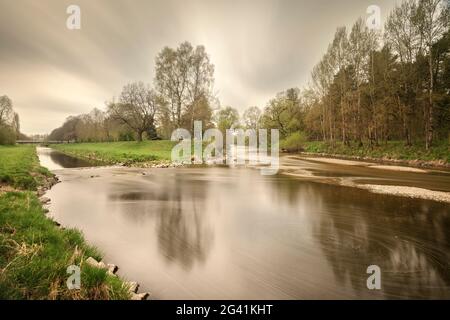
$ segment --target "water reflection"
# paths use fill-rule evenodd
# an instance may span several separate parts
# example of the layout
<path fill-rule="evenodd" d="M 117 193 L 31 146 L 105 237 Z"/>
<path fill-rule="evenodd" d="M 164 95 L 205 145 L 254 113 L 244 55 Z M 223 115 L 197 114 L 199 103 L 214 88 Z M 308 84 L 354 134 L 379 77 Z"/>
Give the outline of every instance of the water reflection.
<path fill-rule="evenodd" d="M 125 276 L 136 279 L 157 298 L 213 299 L 232 298 L 260 299 L 371 298 L 449 298 L 450 213 L 447 205 L 434 202 L 375 194 L 363 190 L 298 180 L 282 176 L 264 177 L 257 170 L 216 168 L 179 169 L 148 170 L 144 176 L 139 169 L 94 169 L 61 171 L 62 183 L 51 190 L 52 208 L 56 218 L 64 224 L 81 228 L 89 240 L 105 251 L 107 258 L 121 266 Z M 382 272 L 382 291 L 371 291 L 366 288 L 366 268 L 373 264 L 380 265 Z"/>
<path fill-rule="evenodd" d="M 355 291 L 362 295 L 367 290 L 364 281 L 367 277 L 364 273 L 366 267 L 373 264 L 380 266 L 383 277 L 382 293 L 387 298 L 444 298 L 449 296 L 448 287 L 450 283 L 448 227 L 450 222 L 448 210 L 442 205 L 410 199 L 399 199 L 391 197 L 382 197 L 369 193 L 364 197 L 358 197 L 348 190 L 333 190 L 332 200 L 339 199 L 338 212 L 343 212 L 344 208 L 351 208 L 347 215 L 339 214 L 322 214 L 320 223 L 316 228 L 316 233 L 326 257 L 333 267 L 334 274 L 341 286 L 349 282 Z"/>
<path fill-rule="evenodd" d="M 88 161 L 68 156 L 60 152 L 54 150 L 50 148 L 42 147 L 38 147 L 37 151 L 41 165 L 46 168 L 50 170 L 57 170 L 65 168 L 72 168 L 89 167 L 98 166 L 102 164 L 100 162 Z"/>
<path fill-rule="evenodd" d="M 176 183 L 173 190 L 167 190 L 167 188 L 162 188 L 166 192 L 170 192 L 170 198 L 161 209 L 157 223 L 159 248 L 163 256 L 170 261 L 175 260 L 185 268 L 190 269 L 195 262 L 205 262 L 209 250 L 212 244 L 212 230 L 205 223 L 205 219 L 201 216 L 206 214 L 204 203 L 197 195 L 207 192 L 203 185 L 197 186 L 193 185 L 194 191 L 187 194 L 192 197 L 189 199 L 183 198 L 183 184 Z"/>
<path fill-rule="evenodd" d="M 150 188 L 144 184 L 145 191 L 132 191 L 124 193 L 118 193 L 110 194 L 109 197 L 112 201 L 128 202 L 130 201 L 136 203 L 143 201 L 149 201 L 153 203 L 152 209 L 153 215 L 156 221 L 155 225 L 158 242 L 158 246 L 161 254 L 168 263 L 175 263 L 181 265 L 184 269 L 189 270 L 196 263 L 204 263 L 207 257 L 208 252 L 212 245 L 213 241 L 213 234 L 210 226 L 206 224 L 204 214 L 206 216 L 204 199 L 208 190 L 203 183 L 192 183 L 186 184 L 186 181 L 176 177 L 172 180 L 164 181 L 154 177 L 146 178 L 147 182 L 151 181 L 154 186 L 156 181 L 159 188 Z M 145 210 L 136 210 L 144 214 Z"/>

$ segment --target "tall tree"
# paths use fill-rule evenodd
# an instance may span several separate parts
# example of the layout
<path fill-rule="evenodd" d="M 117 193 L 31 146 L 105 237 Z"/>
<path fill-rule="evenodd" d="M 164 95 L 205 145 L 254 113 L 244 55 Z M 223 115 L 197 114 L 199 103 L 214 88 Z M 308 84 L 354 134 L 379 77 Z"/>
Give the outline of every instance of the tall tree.
<path fill-rule="evenodd" d="M 278 93 L 275 98 L 271 99 L 265 109 L 260 119 L 261 125 L 263 128 L 270 129 L 275 128 L 279 129 L 281 139 L 284 138 L 292 133 L 302 129 L 303 128 L 303 124 L 301 108 L 300 91 L 298 88 L 291 88 L 283 92 Z"/>
<path fill-rule="evenodd" d="M 333 140 L 333 134 L 331 128 L 328 130 L 327 125 L 327 119 L 331 119 L 329 109 L 331 108 L 331 104 L 328 98 L 328 93 L 334 77 L 332 63 L 333 56 L 332 58 L 330 50 L 323 56 L 321 61 L 314 67 L 311 75 L 314 87 L 318 95 L 321 99 L 322 109 L 321 117 L 321 121 L 323 140 L 327 140 L 327 130 L 329 132 L 329 136 L 330 140 Z"/>
<path fill-rule="evenodd" d="M 406 0 L 395 7 L 389 15 L 385 25 L 385 41 L 392 51 L 396 55 L 401 69 L 397 97 L 398 105 L 402 121 L 404 136 L 407 145 L 411 145 L 412 125 L 412 118 L 415 113 L 416 98 L 418 89 L 417 84 L 414 63 L 418 54 L 421 50 L 421 44 L 419 31 L 417 23 L 417 5 L 415 0 Z"/>
<path fill-rule="evenodd" d="M 9 125 L 13 119 L 14 114 L 13 111 L 13 106 L 12 101 L 8 96 L 4 95 L 0 97 L 0 125 Z"/>
<path fill-rule="evenodd" d="M 333 42 L 332 43 L 330 52 L 333 58 L 335 69 L 334 73 L 336 74 L 335 80 L 337 83 L 339 90 L 339 98 L 341 122 L 341 129 L 342 141 L 346 144 L 348 143 L 347 122 L 348 105 L 347 92 L 348 81 L 347 78 L 347 70 L 349 62 L 349 44 L 348 39 L 347 32 L 345 27 L 341 27 L 336 30 Z"/>
<path fill-rule="evenodd" d="M 353 119 L 354 121 L 354 133 L 357 141 L 361 146 L 362 142 L 362 133 L 363 129 L 362 124 L 361 95 L 361 86 L 366 79 L 366 67 L 370 52 L 370 44 L 369 31 L 364 20 L 360 17 L 353 26 L 349 37 L 350 49 L 349 54 L 349 58 L 353 71 L 353 75 L 356 88 L 356 108 Z"/>
<path fill-rule="evenodd" d="M 214 66 L 210 63 L 209 58 L 203 46 L 198 46 L 195 48 L 188 42 L 183 42 L 178 48 L 174 49 L 166 47 L 159 53 L 156 59 L 156 85 L 158 90 L 167 103 L 167 112 L 174 128 L 182 126 L 182 119 L 188 108 L 190 113 L 190 129 L 193 129 L 193 123 L 195 119 L 195 114 L 199 103 L 205 98 L 209 99 L 212 94 L 212 88 L 214 80 Z"/>
<path fill-rule="evenodd" d="M 4 95 L 5 96 L 0 96 L 0 144 L 15 144 L 16 139 L 19 135 L 18 131 L 19 125 L 18 121 L 19 119 L 17 113 L 15 113 L 13 109 L 13 105 L 12 101 L 8 96 Z"/>
<path fill-rule="evenodd" d="M 417 21 L 420 33 L 424 46 L 425 52 L 428 57 L 429 79 L 428 94 L 429 92 L 428 103 L 428 107 L 425 115 L 426 149 L 428 150 L 432 143 L 434 133 L 435 117 L 433 97 L 434 87 L 435 82 L 434 63 L 435 58 L 433 54 L 433 46 L 444 34 L 448 30 L 449 20 L 449 7 L 450 5 L 448 0 L 420 0 L 419 3 L 417 13 Z"/>
<path fill-rule="evenodd" d="M 259 127 L 259 123 L 261 115 L 261 111 L 258 107 L 254 106 L 246 109 L 243 114 L 243 120 L 244 124 L 247 129 L 252 129 L 257 130 Z"/>
<path fill-rule="evenodd" d="M 18 139 L 20 136 L 20 118 L 18 113 L 14 112 L 12 124 L 13 129 L 14 129 L 16 136 Z"/>
<path fill-rule="evenodd" d="M 229 106 L 228 106 L 217 111 L 216 115 L 215 116 L 215 121 L 218 129 L 224 134 L 225 134 L 227 129 L 231 129 L 235 128 L 240 125 L 239 124 L 239 114 L 237 110 Z"/>

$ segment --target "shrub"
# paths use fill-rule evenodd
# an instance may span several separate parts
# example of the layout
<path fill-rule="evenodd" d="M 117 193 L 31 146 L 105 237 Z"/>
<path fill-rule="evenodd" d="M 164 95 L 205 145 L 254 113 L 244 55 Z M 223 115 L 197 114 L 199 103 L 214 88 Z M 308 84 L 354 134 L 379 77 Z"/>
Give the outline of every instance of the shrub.
<path fill-rule="evenodd" d="M 303 151 L 306 140 L 307 140 L 305 134 L 302 132 L 298 131 L 293 133 L 283 140 L 281 142 L 281 149 L 286 151 L 289 152 L 296 152 Z"/>

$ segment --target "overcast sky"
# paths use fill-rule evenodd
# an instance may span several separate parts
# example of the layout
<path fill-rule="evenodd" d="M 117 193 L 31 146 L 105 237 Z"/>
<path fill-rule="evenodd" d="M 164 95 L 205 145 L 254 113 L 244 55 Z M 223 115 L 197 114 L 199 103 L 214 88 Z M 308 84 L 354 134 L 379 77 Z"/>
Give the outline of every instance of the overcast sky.
<path fill-rule="evenodd" d="M 15 110 L 19 113 L 23 132 L 28 134 L 37 133 L 47 133 L 61 124 L 67 116 L 85 113 L 96 107 L 104 109 L 106 101 L 119 94 L 122 86 L 131 81 L 153 82 L 154 76 L 154 59 L 163 46 L 175 47 L 183 41 L 204 45 L 215 67 L 215 90 L 222 106 L 229 105 L 241 111 L 250 106 L 256 105 L 262 107 L 278 92 L 290 87 L 302 87 L 309 81 L 311 69 L 320 59 L 332 38 L 337 26 L 345 25 L 350 27 L 359 16 L 366 17 L 366 8 L 372 4 L 380 6 L 383 19 L 395 4 L 395 0 L 309 0 L 180 0 L 174 1 L 160 0 L 0 0 L 0 95 L 7 94 L 13 101 Z M 72 4 L 80 5 L 81 11 L 81 30 L 66 29 L 67 7 Z"/>

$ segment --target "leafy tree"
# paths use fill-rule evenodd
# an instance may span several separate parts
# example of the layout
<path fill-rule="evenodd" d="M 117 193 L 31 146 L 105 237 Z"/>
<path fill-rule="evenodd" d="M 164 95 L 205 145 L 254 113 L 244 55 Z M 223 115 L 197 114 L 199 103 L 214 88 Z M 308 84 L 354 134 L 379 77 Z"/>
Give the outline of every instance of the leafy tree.
<path fill-rule="evenodd" d="M 14 112 L 12 100 L 8 96 L 4 95 L 0 97 L 0 144 L 15 144 L 16 138 L 20 136 L 20 129 L 19 118 L 18 114 Z"/>
<path fill-rule="evenodd" d="M 13 107 L 11 99 L 8 96 L 4 95 L 0 97 L 0 125 L 8 125 L 11 123 L 13 116 Z"/>
<path fill-rule="evenodd" d="M 243 121 L 245 125 L 246 129 L 252 129 L 256 130 L 259 128 L 259 124 L 261 116 L 261 111 L 258 107 L 254 106 L 246 109 L 243 114 Z"/>
<path fill-rule="evenodd" d="M 284 138 L 291 133 L 302 129 L 303 125 L 303 117 L 301 107 L 300 94 L 300 90 L 296 88 L 291 88 L 283 92 L 279 93 L 274 99 L 270 100 L 261 117 L 261 127 L 268 129 L 274 128 L 279 129 L 281 138 Z"/>
<path fill-rule="evenodd" d="M 231 129 L 235 128 L 239 126 L 239 114 L 237 110 L 233 108 L 228 106 L 228 107 L 223 108 L 218 111 L 215 117 L 215 120 L 217 128 L 225 135 L 227 129 Z"/>
<path fill-rule="evenodd" d="M 162 113 L 167 116 L 166 122 L 172 123 L 172 129 L 182 126 L 185 119 L 190 118 L 189 123 L 189 129 L 193 129 L 193 124 L 195 120 L 198 108 L 204 107 L 205 99 L 209 100 L 212 94 L 212 88 L 214 81 L 214 66 L 210 62 L 204 46 L 193 47 L 189 42 L 182 42 L 176 50 L 168 47 L 163 48 L 156 58 L 156 86 L 159 92 L 165 101 L 166 110 Z"/>

